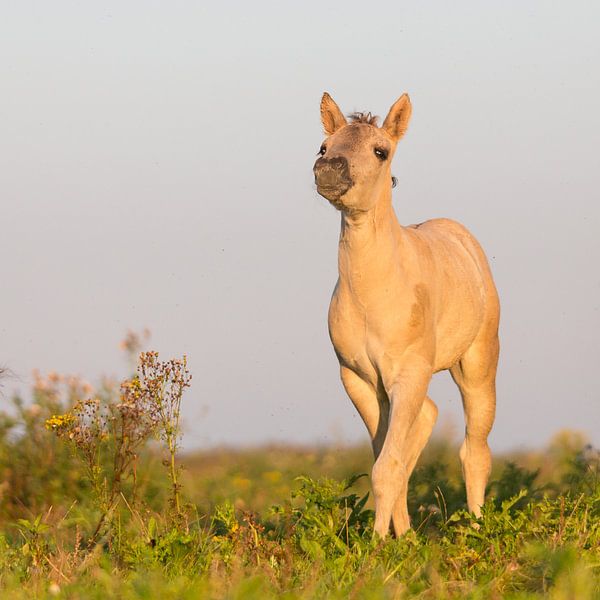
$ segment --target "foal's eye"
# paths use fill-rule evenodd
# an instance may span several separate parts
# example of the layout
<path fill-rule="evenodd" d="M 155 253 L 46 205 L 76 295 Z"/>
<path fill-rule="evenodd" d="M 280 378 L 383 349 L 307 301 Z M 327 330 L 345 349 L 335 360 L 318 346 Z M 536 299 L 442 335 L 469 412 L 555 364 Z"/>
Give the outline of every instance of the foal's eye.
<path fill-rule="evenodd" d="M 377 157 L 379 159 L 382 161 L 386 160 L 388 156 L 388 151 L 382 148 L 374 148 L 374 153 Z"/>
<path fill-rule="evenodd" d="M 318 155 L 323 156 L 326 152 L 326 150 L 325 145 L 322 145 L 319 150 Z"/>

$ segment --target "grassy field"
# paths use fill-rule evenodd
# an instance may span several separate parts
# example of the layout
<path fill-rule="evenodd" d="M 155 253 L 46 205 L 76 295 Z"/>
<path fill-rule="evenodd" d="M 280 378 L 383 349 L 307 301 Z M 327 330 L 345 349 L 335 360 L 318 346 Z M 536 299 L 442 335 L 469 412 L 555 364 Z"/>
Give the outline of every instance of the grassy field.
<path fill-rule="evenodd" d="M 139 374 L 119 385 L 106 381 L 94 389 L 80 380 L 53 375 L 36 377 L 31 404 L 14 397 L 12 409 L 0 416 L 0 598 L 18 598 L 536 598 L 577 599 L 600 598 L 600 456 L 578 433 L 561 432 L 541 450 L 495 457 L 484 516 L 476 522 L 467 514 L 456 441 L 440 437 L 430 442 L 411 480 L 409 503 L 414 530 L 399 539 L 376 540 L 372 536 L 373 515 L 367 476 L 373 457 L 366 446 L 314 447 L 269 446 L 249 449 L 220 449 L 179 455 L 179 408 L 184 389 L 190 384 L 184 361 L 161 362 L 152 352 L 143 358 Z"/>

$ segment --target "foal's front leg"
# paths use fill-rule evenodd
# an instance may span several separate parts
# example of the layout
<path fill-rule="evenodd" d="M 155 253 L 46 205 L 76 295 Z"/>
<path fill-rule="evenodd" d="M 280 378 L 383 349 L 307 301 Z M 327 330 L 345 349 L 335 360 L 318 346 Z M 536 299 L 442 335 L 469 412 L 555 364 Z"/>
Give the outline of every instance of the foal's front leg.
<path fill-rule="evenodd" d="M 414 422 L 406 440 L 405 447 L 406 475 L 407 485 L 418 459 L 430 436 L 437 419 L 438 411 L 437 407 L 433 401 L 427 395 L 419 413 Z M 410 525 L 407 516 L 407 491 L 404 493 L 400 493 L 394 506 L 392 517 L 395 535 L 399 536 L 406 532 Z"/>
<path fill-rule="evenodd" d="M 390 411 L 388 429 L 382 449 L 375 463 L 372 474 L 372 482 L 376 509 L 374 532 L 383 538 L 388 533 L 393 512 L 395 533 L 402 533 L 410 527 L 410 523 L 407 506 L 407 488 L 411 458 L 407 441 L 412 428 L 422 409 L 431 377 L 431 369 L 422 366 L 406 365 L 388 382 L 384 381 L 390 400 Z"/>
<path fill-rule="evenodd" d="M 382 400 L 378 395 L 374 387 L 362 378 L 355 372 L 345 366 L 341 366 L 340 373 L 342 382 L 347 393 L 365 424 L 370 436 L 375 460 L 377 459 L 380 453 L 384 442 L 388 424 L 388 406 Z"/>

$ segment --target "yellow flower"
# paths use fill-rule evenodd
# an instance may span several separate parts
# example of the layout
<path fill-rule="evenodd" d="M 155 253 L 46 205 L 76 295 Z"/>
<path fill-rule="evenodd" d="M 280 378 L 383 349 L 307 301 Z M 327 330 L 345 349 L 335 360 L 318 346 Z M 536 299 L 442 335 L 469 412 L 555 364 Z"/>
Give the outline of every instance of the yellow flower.
<path fill-rule="evenodd" d="M 141 383 L 139 377 L 135 376 L 134 378 L 130 380 L 129 385 L 129 387 L 135 390 L 137 390 L 141 389 Z"/>
<path fill-rule="evenodd" d="M 235 476 L 232 480 L 233 485 L 237 488 L 241 490 L 245 490 L 249 489 L 251 485 L 251 481 L 250 479 L 239 476 Z"/>
<path fill-rule="evenodd" d="M 271 470 L 273 471 L 267 471 L 262 473 L 262 478 L 266 481 L 270 483 L 275 483 L 279 482 L 282 478 L 282 474 L 281 472 L 276 470 Z"/>
<path fill-rule="evenodd" d="M 71 413 L 67 413 L 62 415 L 52 415 L 52 417 L 46 420 L 45 424 L 46 430 L 56 430 L 64 427 L 70 424 L 75 421 L 75 417 Z"/>

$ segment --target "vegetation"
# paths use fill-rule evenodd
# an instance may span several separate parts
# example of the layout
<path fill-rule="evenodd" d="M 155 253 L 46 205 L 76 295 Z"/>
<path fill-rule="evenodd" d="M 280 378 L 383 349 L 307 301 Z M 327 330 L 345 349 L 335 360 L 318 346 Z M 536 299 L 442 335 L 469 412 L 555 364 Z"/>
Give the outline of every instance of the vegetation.
<path fill-rule="evenodd" d="M 450 437 L 431 441 L 412 478 L 409 501 L 414 530 L 399 539 L 376 540 L 372 537 L 373 515 L 367 473 L 372 459 L 367 446 L 302 448 L 268 447 L 244 450 L 218 449 L 179 456 L 181 400 L 190 381 L 185 359 L 162 362 L 156 352 L 141 353 L 135 375 L 118 385 L 108 379 L 95 388 L 77 378 L 36 374 L 31 404 L 14 397 L 12 410 L 0 415 L 0 594 L 2 598 L 414 598 L 600 598 L 600 456 L 576 433 L 560 432 L 544 450 L 496 457 L 483 518 L 476 520 L 466 512 L 457 448 Z M 129 351 L 137 353 L 136 343 L 130 343 Z"/>

